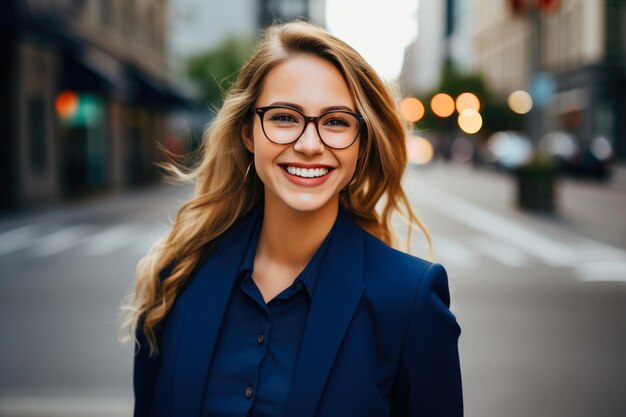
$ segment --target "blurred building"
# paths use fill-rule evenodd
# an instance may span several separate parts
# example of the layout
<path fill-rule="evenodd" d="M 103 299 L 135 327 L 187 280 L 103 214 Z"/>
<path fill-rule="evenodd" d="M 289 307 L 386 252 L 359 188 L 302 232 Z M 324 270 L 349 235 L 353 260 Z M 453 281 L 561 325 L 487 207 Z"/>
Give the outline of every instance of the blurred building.
<path fill-rule="evenodd" d="M 574 132 L 584 147 L 600 136 L 608 139 L 620 158 L 626 161 L 626 120 L 619 116 L 626 114 L 626 54 L 626 2 L 622 0 L 542 0 L 539 9 L 528 8 L 528 2 L 517 0 L 502 1 L 474 0 L 474 46 L 476 69 L 485 76 L 494 92 L 504 97 L 516 89 L 528 89 L 541 107 L 540 122 L 543 129 L 537 135 L 550 131 L 563 130 Z"/>
<path fill-rule="evenodd" d="M 82 1 L 72 0 L 5 0 L 0 18 L 0 37 L 5 58 L 1 71 L 0 122 L 4 146 L 0 163 L 2 186 L 0 208 L 11 209 L 66 197 L 150 181 L 156 174 L 152 162 L 159 159 L 156 143 L 162 142 L 164 115 L 168 107 L 182 99 L 166 84 L 165 36 L 166 30 L 166 0 L 127 1 L 123 0 Z"/>
<path fill-rule="evenodd" d="M 419 1 L 416 17 L 416 24 L 418 28 L 418 34 L 414 42 L 408 45 L 405 51 L 405 63 L 399 80 L 402 91 L 406 94 L 424 94 L 430 92 L 439 84 L 444 63 L 448 59 L 454 62 L 458 69 L 465 72 L 471 72 L 474 68 L 474 58 L 472 40 L 473 21 L 472 17 L 473 7 L 473 0 L 446 0 L 444 1 Z"/>
<path fill-rule="evenodd" d="M 451 59 L 461 71 L 478 73 L 483 76 L 495 98 L 503 102 L 511 92 L 522 89 L 529 91 L 535 102 L 527 133 L 535 139 L 549 132 L 562 130 L 574 135 L 582 149 L 587 148 L 600 137 L 609 141 L 619 159 L 626 160 L 626 118 L 620 116 L 626 114 L 626 60 L 626 1 L 620 0 L 446 0 L 439 2 L 419 2 L 417 22 L 419 30 L 417 40 L 407 48 L 405 66 L 400 81 L 405 94 L 425 94 L 438 85 L 444 60 Z"/>
<path fill-rule="evenodd" d="M 285 22 L 299 17 L 303 17 L 321 26 L 325 27 L 325 0 L 259 0 L 259 26 L 262 27 L 268 26 L 277 20 Z"/>

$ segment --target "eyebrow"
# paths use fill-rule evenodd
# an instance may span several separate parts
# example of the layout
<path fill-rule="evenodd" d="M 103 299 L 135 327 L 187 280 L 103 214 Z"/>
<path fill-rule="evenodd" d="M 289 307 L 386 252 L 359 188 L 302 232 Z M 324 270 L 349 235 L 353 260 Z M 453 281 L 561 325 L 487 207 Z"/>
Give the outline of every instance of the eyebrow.
<path fill-rule="evenodd" d="M 329 111 L 338 110 L 343 110 L 351 112 L 355 112 L 354 110 L 347 106 L 341 105 L 334 105 L 336 106 L 331 106 L 325 107 L 321 109 L 321 113 L 324 113 Z M 272 106 L 277 105 L 292 107 L 304 113 L 304 108 L 300 105 L 293 103 L 289 102 L 285 102 L 279 101 L 280 102 L 275 102 L 271 104 Z"/>

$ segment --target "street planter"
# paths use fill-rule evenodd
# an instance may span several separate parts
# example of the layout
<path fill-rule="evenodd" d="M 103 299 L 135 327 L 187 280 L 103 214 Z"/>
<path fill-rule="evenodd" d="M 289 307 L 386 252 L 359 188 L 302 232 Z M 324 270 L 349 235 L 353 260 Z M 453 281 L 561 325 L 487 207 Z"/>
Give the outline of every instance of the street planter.
<path fill-rule="evenodd" d="M 536 158 L 526 165 L 519 167 L 516 171 L 516 175 L 518 188 L 517 193 L 517 203 L 520 208 L 535 212 L 542 212 L 551 213 L 555 211 L 557 169 L 552 161 L 543 159 Z"/>

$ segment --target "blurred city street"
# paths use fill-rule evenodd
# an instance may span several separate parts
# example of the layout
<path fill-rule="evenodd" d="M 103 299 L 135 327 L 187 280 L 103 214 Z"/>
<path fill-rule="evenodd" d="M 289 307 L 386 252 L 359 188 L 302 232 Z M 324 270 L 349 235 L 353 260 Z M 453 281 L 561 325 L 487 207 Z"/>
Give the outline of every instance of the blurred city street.
<path fill-rule="evenodd" d="M 189 189 L 162 186 L 135 191 L 131 190 L 113 197 L 96 198 L 71 205 L 0 221 L 0 337 L 3 341 L 0 350 L 0 416 L 132 416 L 132 346 L 119 344 L 115 336 L 119 323 L 117 309 L 124 295 L 132 290 L 135 265 L 154 240 L 164 233 L 166 226 Z"/>
<path fill-rule="evenodd" d="M 460 349 L 466 417 L 626 417 L 626 133 L 626 0 L 389 0 L 383 3 L 354 0 L 233 0 L 226 2 L 195 0 L 6 0 L 0 18 L 0 42 L 8 64 L 0 67 L 0 133 L 3 138 L 0 172 L 0 417 L 120 417 L 133 415 L 133 345 L 118 342 L 119 306 L 134 287 L 136 263 L 167 230 L 180 205 L 191 196 L 192 186 L 173 186 L 160 183 L 163 161 L 180 161 L 184 171 L 198 161 L 192 158 L 261 32 L 274 23 L 304 18 L 350 44 L 395 91 L 399 115 L 407 123 L 404 137 L 381 136 L 376 142 L 404 140 L 408 165 L 404 186 L 412 205 L 432 236 L 434 259 L 447 269 L 453 310 L 461 326 Z M 410 253 L 428 259 L 427 239 L 418 232 L 412 234 Z M 352 97 L 368 128 L 373 125 L 362 97 Z M 402 244 L 408 230 L 399 217 L 393 221 Z"/>
<path fill-rule="evenodd" d="M 515 182 L 508 175 L 461 164 L 433 164 L 410 170 L 405 181 L 411 201 L 433 236 L 435 259 L 447 267 L 454 311 L 463 329 L 460 346 L 467 416 L 485 417 L 586 416 L 624 416 L 626 405 L 622 390 L 626 383 L 626 329 L 622 323 L 626 313 L 626 190 L 620 186 L 602 186 L 568 180 L 559 184 L 559 214 L 551 216 L 529 215 L 514 208 Z M 135 264 L 151 242 L 165 231 L 179 204 L 190 194 L 190 188 L 163 185 L 17 215 L 0 220 L 0 359 L 0 416 L 130 416 L 132 412 L 132 347 L 116 340 L 117 310 L 123 296 L 132 289 Z M 416 235 L 411 252 L 426 257 L 424 240 Z"/>

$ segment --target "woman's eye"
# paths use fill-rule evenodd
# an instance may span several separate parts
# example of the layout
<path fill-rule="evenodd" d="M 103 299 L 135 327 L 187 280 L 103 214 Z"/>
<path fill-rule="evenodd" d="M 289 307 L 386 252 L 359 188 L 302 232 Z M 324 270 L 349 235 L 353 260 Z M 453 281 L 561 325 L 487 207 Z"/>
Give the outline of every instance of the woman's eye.
<path fill-rule="evenodd" d="M 273 115 L 271 118 L 272 121 L 283 122 L 297 122 L 296 118 L 294 116 L 287 114 L 279 114 L 277 115 Z"/>
<path fill-rule="evenodd" d="M 351 125 L 346 121 L 342 119 L 338 118 L 334 118 L 325 122 L 325 126 L 326 125 L 333 127 L 347 127 Z"/>

